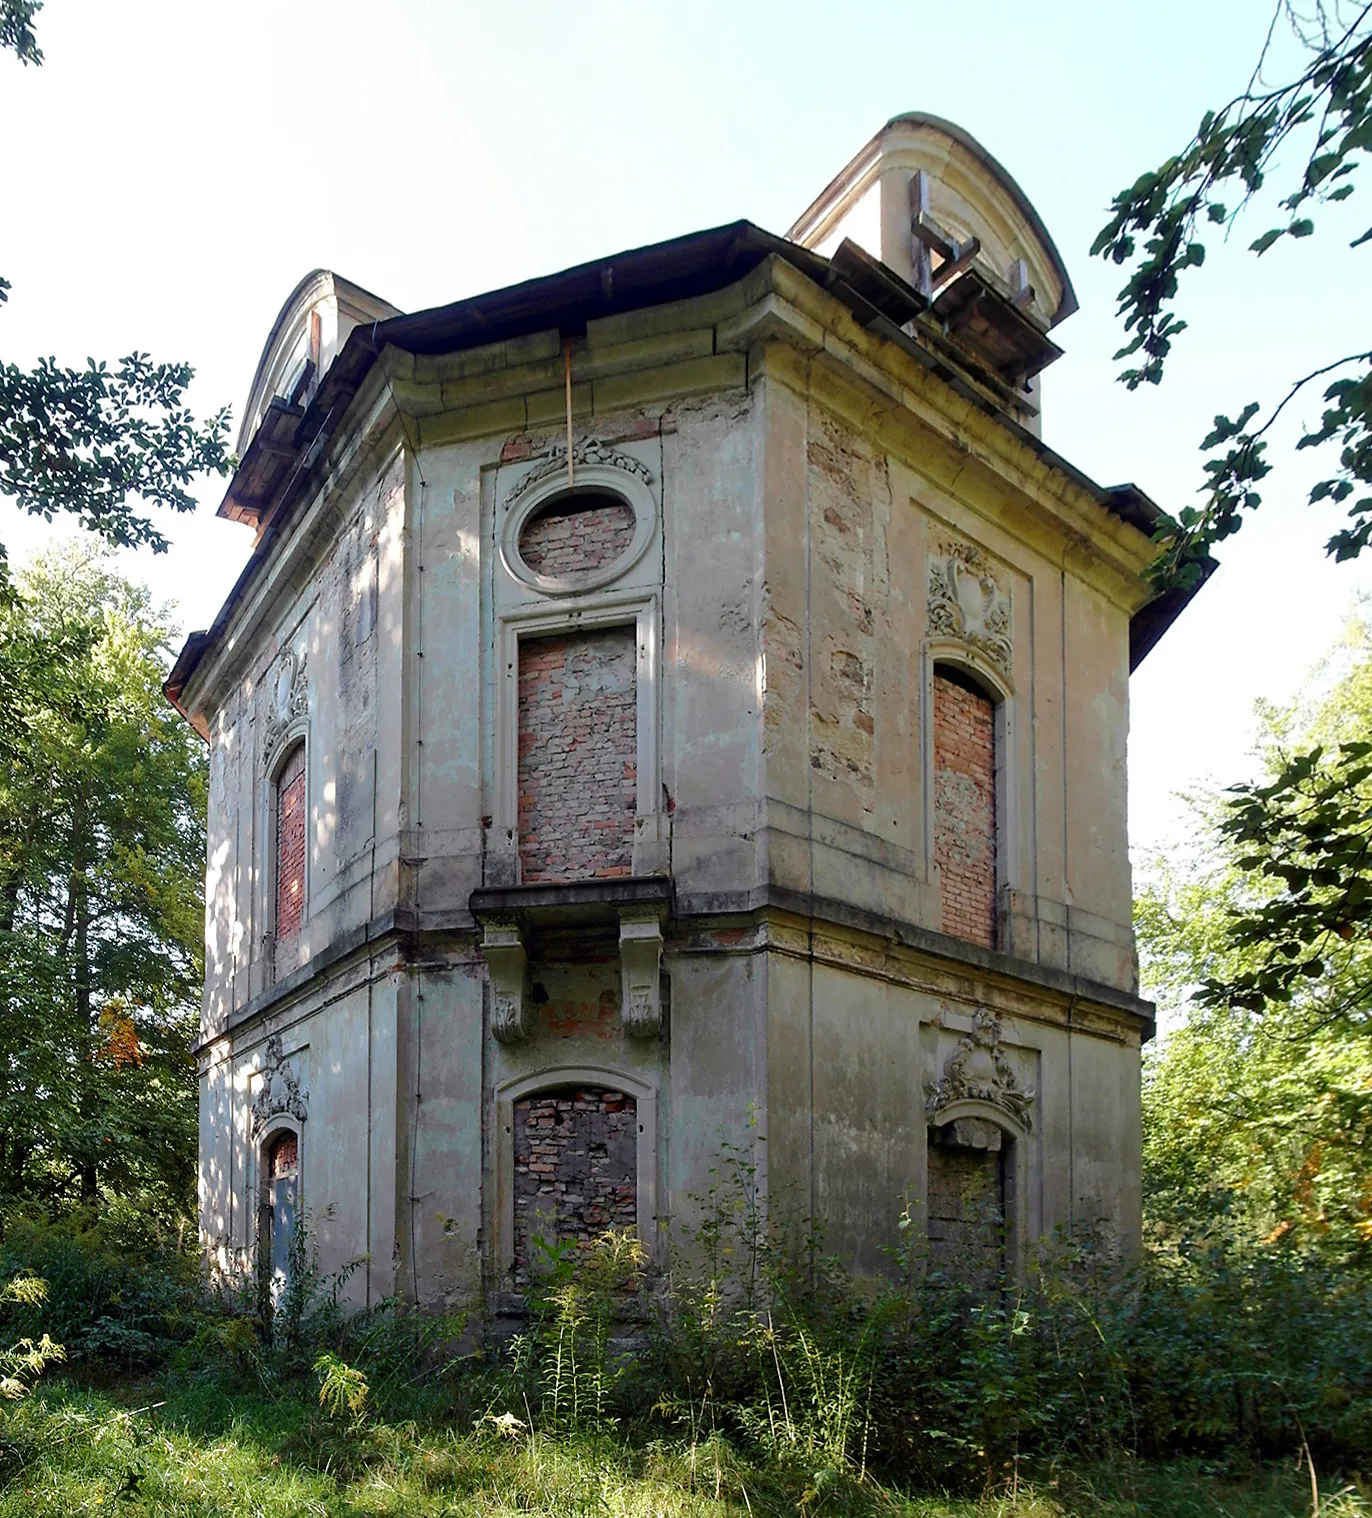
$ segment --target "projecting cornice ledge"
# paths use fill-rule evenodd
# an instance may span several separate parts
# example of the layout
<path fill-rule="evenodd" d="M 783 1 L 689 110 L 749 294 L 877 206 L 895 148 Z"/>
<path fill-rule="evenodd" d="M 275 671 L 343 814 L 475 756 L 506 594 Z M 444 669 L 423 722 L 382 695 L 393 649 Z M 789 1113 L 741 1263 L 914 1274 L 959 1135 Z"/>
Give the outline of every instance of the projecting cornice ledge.
<path fill-rule="evenodd" d="M 1123 990 L 1080 975 L 993 950 L 845 902 L 774 884 L 743 891 L 684 893 L 677 897 L 674 925 L 683 927 L 692 920 L 724 916 L 759 918 L 776 912 L 814 924 L 826 923 L 861 932 L 907 950 L 954 963 L 966 969 L 1015 981 L 1136 1020 L 1144 1039 L 1151 1038 L 1155 1022 L 1156 1004 Z"/>

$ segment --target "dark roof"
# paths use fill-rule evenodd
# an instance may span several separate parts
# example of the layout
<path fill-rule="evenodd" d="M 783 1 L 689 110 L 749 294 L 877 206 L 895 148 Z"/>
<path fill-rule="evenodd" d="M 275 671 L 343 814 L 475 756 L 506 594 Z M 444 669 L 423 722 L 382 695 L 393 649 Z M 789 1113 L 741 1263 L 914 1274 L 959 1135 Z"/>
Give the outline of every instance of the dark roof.
<path fill-rule="evenodd" d="M 900 345 L 976 407 L 993 415 L 1055 469 L 1068 475 L 1111 513 L 1148 533 L 1159 509 L 1133 487 L 1123 487 L 1128 496 L 1101 487 L 1020 426 L 966 376 L 965 360 L 942 342 L 935 323 L 917 340 L 902 328 L 925 308 L 922 297 L 888 270 L 875 274 L 869 255 L 827 258 L 743 221 L 605 258 L 441 307 L 355 327 L 302 414 L 285 415 L 283 406 L 271 409 L 243 457 L 225 498 L 231 512 L 258 521 L 260 532 L 252 554 L 210 629 L 189 635 L 164 687 L 169 700 L 185 714 L 179 697 L 199 662 L 224 632 L 239 601 L 276 544 L 308 482 L 311 467 L 331 439 L 381 351 L 388 345 L 416 354 L 444 354 L 552 329 L 570 338 L 582 334 L 592 320 L 711 293 L 739 281 L 770 256 L 777 255 L 846 304 L 863 326 Z"/>

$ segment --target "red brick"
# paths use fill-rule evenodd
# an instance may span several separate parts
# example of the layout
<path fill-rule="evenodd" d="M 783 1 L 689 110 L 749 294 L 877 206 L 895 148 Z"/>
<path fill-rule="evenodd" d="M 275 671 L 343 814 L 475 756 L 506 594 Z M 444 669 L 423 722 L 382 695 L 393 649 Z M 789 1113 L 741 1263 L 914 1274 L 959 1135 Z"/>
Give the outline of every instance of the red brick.
<path fill-rule="evenodd" d="M 304 906 L 306 833 L 306 789 L 305 748 L 302 742 L 292 752 L 278 778 L 276 788 L 276 937 L 280 940 L 294 937 L 302 926 Z"/>
<path fill-rule="evenodd" d="M 523 641 L 520 648 L 518 714 L 519 847 L 524 882 L 623 877 L 631 873 L 633 829 L 636 806 L 637 706 L 636 638 L 633 626 Z"/>
<path fill-rule="evenodd" d="M 995 708 L 991 698 L 937 672 L 933 684 L 935 816 L 934 845 L 942 892 L 942 931 L 989 948 L 995 947 L 996 925 L 997 828 L 995 784 Z"/>
<path fill-rule="evenodd" d="M 635 515 L 627 504 L 611 496 L 589 493 L 562 498 L 528 522 L 520 537 L 519 552 L 530 569 L 552 578 L 575 578 L 611 564 L 626 551 L 634 533 Z"/>

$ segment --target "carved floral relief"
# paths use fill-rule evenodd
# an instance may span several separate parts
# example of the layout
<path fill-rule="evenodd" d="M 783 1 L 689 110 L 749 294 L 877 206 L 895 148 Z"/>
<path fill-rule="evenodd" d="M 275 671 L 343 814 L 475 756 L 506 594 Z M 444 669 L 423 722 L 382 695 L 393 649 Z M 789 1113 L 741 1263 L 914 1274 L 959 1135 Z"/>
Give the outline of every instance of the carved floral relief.
<path fill-rule="evenodd" d="M 616 469 L 635 476 L 651 489 L 654 477 L 644 464 L 607 444 L 587 437 L 575 444 L 572 451 L 573 473 L 578 466 L 599 465 Z M 567 470 L 567 451 L 565 445 L 554 444 L 546 457 L 535 464 L 511 491 L 506 500 L 506 510 L 514 507 L 522 496 L 539 483 L 553 475 L 565 474 Z"/>
<path fill-rule="evenodd" d="M 926 1113 L 934 1121 L 941 1112 L 959 1101 L 978 1100 L 1000 1107 L 1026 1129 L 1031 1128 L 1035 1093 L 1034 1088 L 1022 1085 L 1005 1052 L 1000 1021 L 983 1005 L 974 1012 L 970 1031 L 962 1037 L 947 1059 L 938 1080 L 926 1082 Z"/>
<path fill-rule="evenodd" d="M 296 719 L 307 715 L 309 706 L 306 670 L 306 655 L 288 649 L 279 660 L 266 715 L 263 753 L 267 762 L 271 760 L 287 732 Z"/>
<path fill-rule="evenodd" d="M 980 651 L 997 668 L 1009 678 L 1012 663 L 1011 600 L 992 570 L 988 557 L 972 543 L 958 541 L 942 544 L 929 560 L 928 622 L 931 635 L 959 640 Z"/>
<path fill-rule="evenodd" d="M 275 1117 L 287 1115 L 303 1123 L 307 1115 L 308 1091 L 300 1082 L 284 1053 L 281 1035 L 272 1035 L 268 1040 L 261 1085 L 251 1107 L 254 1136 L 262 1132 Z"/>

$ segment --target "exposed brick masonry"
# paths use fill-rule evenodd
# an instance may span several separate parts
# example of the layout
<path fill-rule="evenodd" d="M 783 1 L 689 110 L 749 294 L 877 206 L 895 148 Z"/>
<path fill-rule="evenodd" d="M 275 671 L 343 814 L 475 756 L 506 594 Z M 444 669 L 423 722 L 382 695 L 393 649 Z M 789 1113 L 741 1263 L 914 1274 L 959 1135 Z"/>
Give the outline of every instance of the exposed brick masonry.
<path fill-rule="evenodd" d="M 631 507 L 611 496 L 589 493 L 565 498 L 534 517 L 524 528 L 519 543 L 520 555 L 532 571 L 554 578 L 570 578 L 587 574 L 614 562 L 626 551 L 633 536 L 635 520 Z"/>
<path fill-rule="evenodd" d="M 306 781 L 304 744 L 299 744 L 292 752 L 278 778 L 276 793 L 276 935 L 278 939 L 288 939 L 298 934 L 303 920 L 305 875 L 306 827 Z"/>
<path fill-rule="evenodd" d="M 935 816 L 934 845 L 942 892 L 942 931 L 989 948 L 995 947 L 996 879 L 995 708 L 989 697 L 938 671 L 933 682 Z"/>
<path fill-rule="evenodd" d="M 631 874 L 637 750 L 637 679 L 635 631 L 630 627 L 521 641 L 519 659 L 518 738 L 519 846 L 524 883 L 624 876 Z"/>
<path fill-rule="evenodd" d="M 929 1130 L 927 1210 L 931 1260 L 962 1283 L 983 1290 L 993 1287 L 1004 1263 L 1005 1224 L 1003 1162 L 1001 1152 L 954 1147 L 941 1143 L 935 1130 Z"/>
<path fill-rule="evenodd" d="M 514 1104 L 514 1234 L 516 1285 L 528 1285 L 533 1238 L 568 1240 L 584 1247 L 609 1227 L 635 1227 L 637 1219 L 637 1120 L 635 1099 L 619 1091 L 581 1088 L 545 1092 Z"/>

